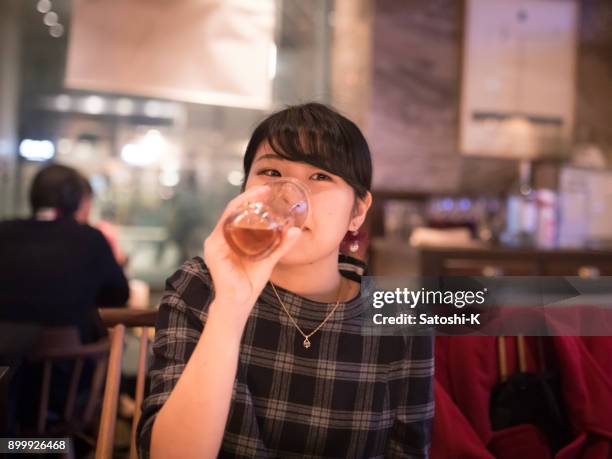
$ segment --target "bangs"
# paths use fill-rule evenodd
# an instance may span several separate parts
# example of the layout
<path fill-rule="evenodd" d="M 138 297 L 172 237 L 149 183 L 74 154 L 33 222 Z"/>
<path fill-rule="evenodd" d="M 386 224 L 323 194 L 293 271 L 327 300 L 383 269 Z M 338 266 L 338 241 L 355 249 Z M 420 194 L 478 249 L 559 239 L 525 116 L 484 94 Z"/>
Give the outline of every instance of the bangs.
<path fill-rule="evenodd" d="M 270 132 L 266 138 L 267 143 L 276 154 L 285 159 L 298 162 L 303 162 L 339 176 L 347 175 L 343 165 L 347 162 L 346 157 L 343 161 L 341 152 L 346 150 L 339 148 L 334 148 L 335 142 L 331 140 L 327 142 L 321 139 L 322 133 L 316 130 L 308 130 L 304 128 L 298 131 L 294 130 L 283 129 L 275 132 Z"/>
<path fill-rule="evenodd" d="M 346 118 L 322 104 L 311 103 L 286 109 L 270 116 L 257 127 L 248 145 L 244 160 L 245 177 L 248 176 L 256 151 L 265 141 L 277 155 L 287 160 L 306 163 L 340 177 L 351 186 L 359 197 L 364 197 L 371 185 L 371 160 L 367 142 L 356 125 Z"/>

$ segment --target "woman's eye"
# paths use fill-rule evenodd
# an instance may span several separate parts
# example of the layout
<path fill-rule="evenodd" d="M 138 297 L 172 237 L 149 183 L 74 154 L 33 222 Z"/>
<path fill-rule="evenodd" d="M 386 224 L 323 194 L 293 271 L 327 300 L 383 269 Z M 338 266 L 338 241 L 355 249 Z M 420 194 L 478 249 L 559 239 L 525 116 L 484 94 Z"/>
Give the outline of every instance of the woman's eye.
<path fill-rule="evenodd" d="M 331 180 L 331 178 L 329 175 L 322 173 L 316 173 L 311 176 L 311 177 L 318 181 L 323 180 Z"/>
<path fill-rule="evenodd" d="M 277 170 L 273 169 L 263 169 L 259 171 L 258 171 L 257 175 L 274 176 L 279 176 L 281 175 Z"/>

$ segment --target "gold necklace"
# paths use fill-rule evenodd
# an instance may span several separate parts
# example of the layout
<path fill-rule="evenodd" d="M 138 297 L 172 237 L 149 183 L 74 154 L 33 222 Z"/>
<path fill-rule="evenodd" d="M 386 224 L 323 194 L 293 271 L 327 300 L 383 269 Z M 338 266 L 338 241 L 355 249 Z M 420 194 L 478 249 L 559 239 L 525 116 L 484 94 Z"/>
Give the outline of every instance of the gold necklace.
<path fill-rule="evenodd" d="M 341 280 L 339 289 L 337 302 L 329 314 L 325 318 L 312 332 L 308 334 L 304 333 L 297 323 L 291 315 L 280 298 L 272 282 L 270 283 L 275 294 L 280 304 L 289 318 L 296 328 L 304 338 L 303 345 L 307 350 L 311 345 L 309 338 L 319 330 L 327 321 L 333 314 L 338 307 L 340 303 L 341 294 L 342 290 L 342 282 L 343 280 L 341 276 Z"/>

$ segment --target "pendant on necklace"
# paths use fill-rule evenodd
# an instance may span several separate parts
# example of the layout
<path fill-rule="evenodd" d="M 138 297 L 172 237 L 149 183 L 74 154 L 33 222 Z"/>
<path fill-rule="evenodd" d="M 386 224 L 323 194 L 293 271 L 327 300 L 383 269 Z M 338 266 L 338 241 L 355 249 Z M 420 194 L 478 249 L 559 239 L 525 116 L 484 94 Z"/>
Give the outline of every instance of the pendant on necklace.
<path fill-rule="evenodd" d="M 307 349 L 311 346 L 311 344 L 308 338 L 307 336 L 303 342 L 304 347 Z"/>

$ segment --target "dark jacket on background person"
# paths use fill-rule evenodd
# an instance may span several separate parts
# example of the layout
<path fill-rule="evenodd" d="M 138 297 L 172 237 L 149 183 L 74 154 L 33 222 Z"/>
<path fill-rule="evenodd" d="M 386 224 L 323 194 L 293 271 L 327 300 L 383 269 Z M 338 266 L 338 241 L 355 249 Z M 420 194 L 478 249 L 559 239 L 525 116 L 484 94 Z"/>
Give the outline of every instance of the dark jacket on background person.
<path fill-rule="evenodd" d="M 0 222 L 0 321 L 17 322 L 32 322 L 47 326 L 74 325 L 79 329 L 83 343 L 95 341 L 106 333 L 97 313 L 97 306 L 116 307 L 125 305 L 129 296 L 129 287 L 121 267 L 116 263 L 111 248 L 101 232 L 87 225 L 80 224 L 70 217 L 47 221 L 31 219 Z"/>
<path fill-rule="evenodd" d="M 97 311 L 98 306 L 114 307 L 123 306 L 129 298 L 129 287 L 122 270 L 115 260 L 111 248 L 101 232 L 70 217 L 47 221 L 32 219 L 0 222 L 0 324 L 12 333 L 0 335 L 0 363 L 11 367 L 11 377 L 7 431 L 0 434 L 15 435 L 30 431 L 35 424 L 38 408 L 42 370 L 40 363 L 29 363 L 25 357 L 37 338 L 33 338 L 25 348 L 15 349 L 15 331 L 23 325 L 47 327 L 52 326 L 77 326 L 83 343 L 93 342 L 107 334 Z M 48 409 L 48 413 L 61 413 L 66 399 L 74 361 L 54 362 Z M 87 398 L 94 370 L 94 360 L 85 359 L 77 394 L 76 409 L 81 411 Z"/>

